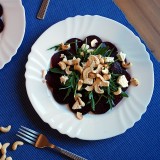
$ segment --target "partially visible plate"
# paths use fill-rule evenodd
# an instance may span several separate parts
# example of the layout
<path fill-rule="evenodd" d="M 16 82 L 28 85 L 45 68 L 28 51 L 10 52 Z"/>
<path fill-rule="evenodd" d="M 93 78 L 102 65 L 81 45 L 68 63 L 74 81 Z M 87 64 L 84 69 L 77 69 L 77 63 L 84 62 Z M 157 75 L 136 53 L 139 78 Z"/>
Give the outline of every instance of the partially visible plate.
<path fill-rule="evenodd" d="M 0 69 L 4 67 L 4 65 L 10 61 L 12 57 L 16 54 L 17 50 L 19 47 L 22 41 L 24 35 L 25 29 L 25 15 L 24 8 L 23 8 L 21 0 L 0 0 L 0 4 L 2 5 L 3 9 L 3 19 L 5 27 L 2 33 L 0 33 Z"/>
<path fill-rule="evenodd" d="M 86 140 L 100 140 L 118 135 L 126 131 L 127 129 L 132 127 L 141 117 L 146 110 L 151 98 L 153 90 L 154 82 L 153 65 L 145 48 L 138 37 L 133 34 L 130 30 L 121 24 L 113 20 L 98 16 L 91 16 L 88 15 L 84 16 L 79 16 L 68 18 L 50 27 L 47 31 L 43 33 L 33 46 L 26 65 L 26 71 L 25 75 L 27 92 L 30 100 L 34 108 L 44 122 L 48 123 L 52 128 L 57 129 L 60 133 L 65 134 L 71 137 Z M 54 99 L 51 92 L 45 83 L 42 83 L 41 72 L 42 69 L 49 70 L 50 59 L 54 52 L 55 51 L 46 51 L 50 47 L 65 41 L 71 38 L 76 37 L 82 39 L 89 35 L 93 35 L 93 34 L 99 36 L 104 41 L 109 41 L 116 45 L 118 49 L 127 54 L 127 59 L 134 64 L 129 71 L 132 76 L 138 78 L 141 84 L 137 87 L 130 86 L 127 91 L 130 98 L 125 98 L 114 108 L 108 112 L 100 115 L 88 114 L 84 116 L 82 120 L 77 120 L 74 114 L 64 105 L 58 104 Z"/>

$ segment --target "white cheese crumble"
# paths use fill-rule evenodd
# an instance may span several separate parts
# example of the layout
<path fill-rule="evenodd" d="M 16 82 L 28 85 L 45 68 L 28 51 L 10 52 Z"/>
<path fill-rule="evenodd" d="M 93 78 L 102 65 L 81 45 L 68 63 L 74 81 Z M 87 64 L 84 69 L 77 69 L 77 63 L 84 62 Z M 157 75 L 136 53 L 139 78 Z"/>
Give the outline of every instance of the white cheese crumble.
<path fill-rule="evenodd" d="M 60 77 L 60 82 L 64 84 L 66 83 L 66 82 L 69 78 L 66 76 L 64 75 Z"/>
<path fill-rule="evenodd" d="M 121 52 L 120 51 L 117 55 L 119 61 L 123 61 L 121 62 L 125 61 L 126 55 L 125 53 Z"/>
<path fill-rule="evenodd" d="M 88 50 L 89 49 L 89 45 L 85 44 L 84 43 L 81 47 L 82 50 Z"/>
<path fill-rule="evenodd" d="M 93 39 L 91 42 L 91 47 L 95 47 L 96 45 L 96 43 L 98 43 L 97 39 Z"/>
<path fill-rule="evenodd" d="M 104 57 L 104 61 L 107 62 L 114 62 L 114 57 Z"/>
<path fill-rule="evenodd" d="M 117 82 L 120 86 L 121 85 L 122 88 L 128 87 L 128 81 L 125 76 L 126 75 L 121 75 L 123 76 L 119 76 L 117 80 Z"/>
<path fill-rule="evenodd" d="M 88 48 L 87 53 L 91 53 L 95 50 L 93 49 L 89 49 Z"/>

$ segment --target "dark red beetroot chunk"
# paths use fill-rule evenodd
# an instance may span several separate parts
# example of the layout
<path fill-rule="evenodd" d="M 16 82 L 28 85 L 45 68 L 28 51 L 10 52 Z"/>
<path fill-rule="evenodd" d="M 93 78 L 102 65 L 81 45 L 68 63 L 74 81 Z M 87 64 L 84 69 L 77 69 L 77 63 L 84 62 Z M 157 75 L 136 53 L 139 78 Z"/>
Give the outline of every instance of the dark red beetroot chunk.
<path fill-rule="evenodd" d="M 121 65 L 118 61 L 113 63 L 112 63 L 110 68 L 110 72 L 113 72 L 115 74 L 122 74 L 123 73 L 125 69 L 124 68 L 123 69 Z"/>
<path fill-rule="evenodd" d="M 107 45 L 105 46 L 109 46 L 110 51 L 111 50 L 113 49 L 113 51 L 111 55 L 109 56 L 117 58 L 116 57 L 116 56 L 118 53 L 118 51 L 115 45 L 110 42 L 104 42 L 103 43 Z"/>
<path fill-rule="evenodd" d="M 54 68 L 58 66 L 58 63 L 63 59 L 60 58 L 61 54 L 64 54 L 66 52 L 61 51 L 56 53 L 52 56 L 51 61 L 51 68 Z"/>
<path fill-rule="evenodd" d="M 0 32 L 2 32 L 4 28 L 4 24 L 2 20 L 0 18 Z"/>
<path fill-rule="evenodd" d="M 93 113 L 98 114 L 102 114 L 108 111 L 110 108 L 109 104 L 105 103 L 107 102 L 106 98 L 102 97 L 100 101 L 96 104 L 95 110 L 96 111 L 92 110 Z M 99 98 L 97 97 L 99 96 L 94 96 L 95 102 L 97 102 Z"/>
<path fill-rule="evenodd" d="M 85 45 L 86 41 L 88 45 L 92 48 L 97 48 L 102 42 L 102 41 L 99 37 L 94 35 L 89 35 L 91 36 L 86 37 L 83 42 Z M 95 47 L 92 47 L 91 45 L 91 41 L 94 40 L 95 39 L 99 42 L 97 42 Z"/>
<path fill-rule="evenodd" d="M 78 38 L 73 38 L 68 40 L 68 41 L 65 42 L 70 44 L 71 47 L 68 51 L 74 54 L 76 54 L 76 46 L 75 46 L 75 41 L 77 40 L 78 48 L 80 48 L 82 45 L 83 44 L 83 41 L 81 39 L 78 39 Z M 71 43 L 71 44 L 70 43 Z M 67 51 L 66 52 L 67 52 Z"/>
<path fill-rule="evenodd" d="M 3 8 L 1 4 L 0 5 L 0 18 L 3 14 Z"/>

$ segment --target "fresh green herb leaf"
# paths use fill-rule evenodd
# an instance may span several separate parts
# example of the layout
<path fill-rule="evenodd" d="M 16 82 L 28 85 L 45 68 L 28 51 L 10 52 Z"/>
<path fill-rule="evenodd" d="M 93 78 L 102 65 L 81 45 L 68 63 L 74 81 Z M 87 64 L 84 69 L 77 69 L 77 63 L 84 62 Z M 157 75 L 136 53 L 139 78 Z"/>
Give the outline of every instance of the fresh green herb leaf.
<path fill-rule="evenodd" d="M 54 73 L 62 74 L 66 74 L 65 71 L 64 71 L 59 68 L 50 68 L 50 71 Z"/>
<path fill-rule="evenodd" d="M 94 112 L 95 110 L 95 101 L 93 96 L 93 92 L 90 92 L 89 94 L 89 98 L 91 101 L 91 106 Z"/>
<path fill-rule="evenodd" d="M 124 92 L 121 93 L 122 97 L 130 97 Z"/>
<path fill-rule="evenodd" d="M 71 91 L 71 88 L 69 88 L 66 94 L 66 95 L 63 100 L 65 100 L 69 95 Z"/>
<path fill-rule="evenodd" d="M 71 88 L 71 85 L 63 88 L 59 88 L 59 90 L 63 90 L 66 89 Z"/>
<path fill-rule="evenodd" d="M 54 45 L 56 46 L 51 47 L 48 49 L 46 50 L 50 50 L 54 49 L 55 51 L 59 49 L 60 48 L 60 44 L 58 45 Z"/>

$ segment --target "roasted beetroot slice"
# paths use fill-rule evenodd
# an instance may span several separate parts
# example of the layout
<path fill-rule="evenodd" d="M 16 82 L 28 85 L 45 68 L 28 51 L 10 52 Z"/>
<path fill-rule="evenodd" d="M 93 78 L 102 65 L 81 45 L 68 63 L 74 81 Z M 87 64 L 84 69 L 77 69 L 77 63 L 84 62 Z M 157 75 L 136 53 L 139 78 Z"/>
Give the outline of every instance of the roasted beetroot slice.
<path fill-rule="evenodd" d="M 88 112 L 91 111 L 92 109 L 91 109 L 91 105 L 89 104 L 84 106 L 84 107 L 82 107 L 82 109 L 76 109 L 76 110 L 73 110 L 72 107 L 74 105 L 75 101 L 74 98 L 72 100 L 70 100 L 70 102 L 69 102 L 69 107 L 71 109 L 72 112 L 76 113 L 76 112 L 81 112 L 84 115 L 84 114 L 87 114 Z M 83 97 L 82 99 L 86 103 L 88 102 L 88 99 L 86 100 L 86 98 Z M 74 97 L 74 96 L 73 96 Z"/>
<path fill-rule="evenodd" d="M 100 101 L 97 103 L 95 107 L 95 112 L 93 109 L 92 111 L 93 113 L 98 114 L 102 114 L 107 112 L 110 108 L 109 104 L 106 103 L 106 98 L 102 97 Z"/>
<path fill-rule="evenodd" d="M 109 42 L 102 42 L 107 46 L 108 46 L 110 50 L 113 50 L 110 56 L 111 57 L 116 57 L 116 56 L 118 53 L 118 51 L 116 47 L 113 43 Z"/>
<path fill-rule="evenodd" d="M 4 28 L 4 24 L 2 20 L 0 18 L 0 34 L 2 32 Z"/>
<path fill-rule="evenodd" d="M 115 99 L 113 101 L 115 105 L 116 106 L 123 98 L 121 95 L 117 95 L 116 97 L 115 95 Z"/>
<path fill-rule="evenodd" d="M 97 48 L 102 42 L 102 41 L 99 37 L 94 35 L 89 35 L 91 36 L 86 37 L 83 42 L 85 45 L 86 41 L 88 45 L 92 48 Z M 97 42 L 95 47 L 92 47 L 91 45 L 91 41 L 94 40 L 95 39 L 99 42 Z"/>
<path fill-rule="evenodd" d="M 58 66 L 58 63 L 63 59 L 60 58 L 61 54 L 65 54 L 65 52 L 63 51 L 61 51 L 56 53 L 52 56 L 51 61 L 51 68 L 54 68 Z"/>
<path fill-rule="evenodd" d="M 69 39 L 69 40 L 65 42 L 68 43 L 69 43 L 71 47 L 68 51 L 72 54 L 76 54 L 76 47 L 74 42 L 77 40 L 78 48 L 82 48 L 81 47 L 83 43 L 84 42 L 80 39 L 76 38 L 71 38 L 73 39 Z M 67 51 L 66 52 L 67 54 Z"/>
<path fill-rule="evenodd" d="M 60 82 L 60 76 L 62 75 L 54 73 L 53 73 L 49 71 L 48 72 L 45 78 L 46 78 L 46 81 L 48 85 L 52 90 L 52 92 L 53 96 L 58 103 L 64 104 L 69 103 L 69 99 L 68 98 L 64 99 L 67 93 L 67 90 L 59 90 L 59 88 L 63 87 Z"/>
<path fill-rule="evenodd" d="M 124 74 L 122 73 L 126 70 L 125 69 L 124 70 L 119 62 L 114 62 L 112 65 L 111 63 L 110 72 L 112 72 L 116 74 Z"/>
<path fill-rule="evenodd" d="M 3 8 L 1 4 L 0 5 L 0 18 L 3 14 Z"/>

